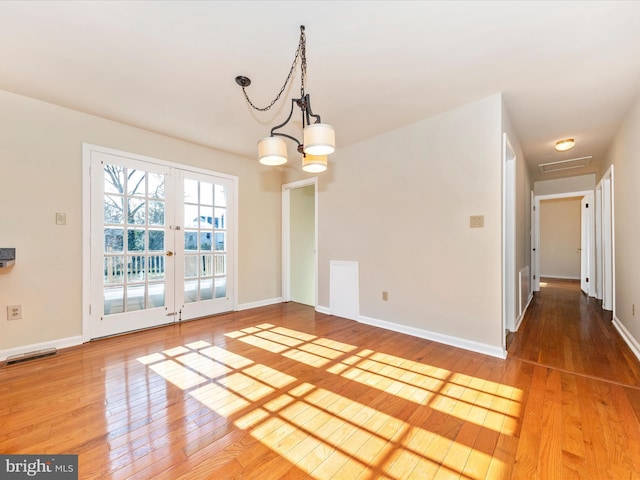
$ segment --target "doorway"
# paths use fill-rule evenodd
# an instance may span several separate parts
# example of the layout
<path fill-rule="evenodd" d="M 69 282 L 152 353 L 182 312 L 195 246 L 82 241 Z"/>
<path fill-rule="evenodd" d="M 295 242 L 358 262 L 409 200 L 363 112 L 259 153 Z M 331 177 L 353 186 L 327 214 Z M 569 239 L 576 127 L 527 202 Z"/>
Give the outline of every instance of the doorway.
<path fill-rule="evenodd" d="M 287 302 L 292 301 L 316 307 L 317 301 L 317 178 L 310 179 L 286 184 L 282 187 L 283 199 L 282 203 L 283 233 L 283 301 Z"/>
<path fill-rule="evenodd" d="M 575 246 L 576 253 L 580 258 L 580 270 L 578 275 L 584 292 L 589 296 L 596 297 L 596 283 L 593 279 L 596 271 L 595 238 L 595 231 L 594 224 L 595 218 L 594 191 L 589 190 L 559 194 L 539 195 L 534 197 L 532 233 L 532 274 L 534 291 L 540 291 L 540 276 L 548 273 L 541 268 L 543 251 L 541 235 L 541 202 L 576 198 L 580 200 L 580 219 L 573 218 L 580 223 L 580 246 Z M 551 276 L 562 278 L 570 277 L 567 275 L 555 275 Z"/>
<path fill-rule="evenodd" d="M 236 231 L 235 206 L 236 178 L 186 167 L 150 158 L 85 144 L 83 155 L 85 167 L 84 188 L 85 204 L 92 205 L 83 218 L 85 231 L 83 279 L 88 291 L 84 296 L 83 336 L 88 340 L 234 310 L 236 300 Z"/>

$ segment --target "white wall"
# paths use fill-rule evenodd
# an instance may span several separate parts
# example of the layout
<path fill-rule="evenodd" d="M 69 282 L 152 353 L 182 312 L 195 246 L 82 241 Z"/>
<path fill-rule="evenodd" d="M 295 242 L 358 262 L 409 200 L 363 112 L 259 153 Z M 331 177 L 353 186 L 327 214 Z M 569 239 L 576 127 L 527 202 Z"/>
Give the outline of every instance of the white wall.
<path fill-rule="evenodd" d="M 549 195 L 594 190 L 596 185 L 596 174 L 583 175 L 535 182 L 534 191 L 535 195 Z"/>
<path fill-rule="evenodd" d="M 640 265 L 640 189 L 638 185 L 640 178 L 640 96 L 635 101 L 614 140 L 608 156 L 609 162 L 614 165 L 614 214 L 615 246 L 614 250 L 615 260 L 615 298 L 614 310 L 615 320 L 623 326 L 636 344 L 640 341 L 640 283 L 639 279 Z M 635 316 L 633 312 L 633 305 L 635 305 Z"/>
<path fill-rule="evenodd" d="M 580 279 L 581 271 L 581 198 L 576 197 L 545 200 L 540 201 L 540 276 L 557 278 Z"/>
<path fill-rule="evenodd" d="M 71 110 L 0 91 L 0 167 L 2 182 L 0 189 L 0 247 L 15 247 L 17 251 L 16 265 L 10 269 L 0 269 L 0 353 L 7 349 L 81 335 L 82 251 L 82 143 L 86 142 L 169 161 L 239 176 L 239 304 L 255 302 L 281 297 L 280 213 L 282 173 L 278 170 L 260 169 L 254 160 L 242 158 Z M 6 307 L 11 304 L 23 304 L 23 320 L 6 321 Z M 55 226 L 55 212 L 67 212 L 67 226 Z"/>
<path fill-rule="evenodd" d="M 329 307 L 329 260 L 355 260 L 360 264 L 360 312 L 364 319 L 391 322 L 406 327 L 440 334 L 495 348 L 501 348 L 501 170 L 502 154 L 501 95 L 495 95 L 346 148 L 340 148 L 331 157 L 330 174 L 320 176 L 319 197 L 319 306 Z M 484 215 L 485 228 L 469 229 L 469 215 Z M 382 290 L 389 292 L 389 301 L 382 301 Z"/>

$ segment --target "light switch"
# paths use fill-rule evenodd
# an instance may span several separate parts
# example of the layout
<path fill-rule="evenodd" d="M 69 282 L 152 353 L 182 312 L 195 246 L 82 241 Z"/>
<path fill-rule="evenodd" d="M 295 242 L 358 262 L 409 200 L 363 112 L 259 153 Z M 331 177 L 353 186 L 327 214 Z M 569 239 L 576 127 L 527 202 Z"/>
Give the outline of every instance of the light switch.
<path fill-rule="evenodd" d="M 56 213 L 56 225 L 66 225 L 66 213 Z"/>

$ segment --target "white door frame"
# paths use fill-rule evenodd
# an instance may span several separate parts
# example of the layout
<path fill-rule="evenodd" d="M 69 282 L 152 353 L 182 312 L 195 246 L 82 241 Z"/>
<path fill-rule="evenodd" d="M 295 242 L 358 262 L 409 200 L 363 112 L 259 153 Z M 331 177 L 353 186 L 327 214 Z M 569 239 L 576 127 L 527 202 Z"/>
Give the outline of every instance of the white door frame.
<path fill-rule="evenodd" d="M 291 190 L 308 186 L 314 186 L 314 274 L 315 293 L 314 296 L 314 306 L 317 307 L 318 297 L 318 182 L 316 177 L 306 179 L 282 185 L 282 298 L 283 302 L 287 302 L 291 301 L 291 276 L 290 272 L 291 266 L 291 224 L 290 220 L 291 202 L 290 194 Z"/>
<path fill-rule="evenodd" d="M 220 177 L 231 181 L 234 189 L 233 204 L 234 217 L 232 221 L 231 229 L 233 241 L 229 243 L 233 250 L 232 255 L 232 286 L 233 290 L 232 309 L 237 310 L 239 294 L 238 283 L 238 197 L 238 177 L 187 165 L 163 160 L 87 143 L 82 143 L 83 158 L 82 167 L 82 202 L 83 206 L 82 221 L 83 244 L 82 249 L 82 278 L 83 282 L 82 297 L 82 336 L 83 342 L 91 341 L 91 253 L 91 152 L 96 151 L 118 156 L 125 156 L 132 159 L 176 169 Z"/>
<path fill-rule="evenodd" d="M 615 251 L 614 192 L 614 166 L 611 165 L 600 181 L 598 185 L 601 195 L 601 214 L 600 231 L 595 232 L 601 239 L 600 243 L 601 249 L 600 255 L 601 261 L 599 265 L 601 272 L 602 287 L 601 290 L 602 308 L 606 310 L 612 311 L 615 319 Z"/>
<path fill-rule="evenodd" d="M 587 197 L 591 205 L 594 204 L 594 190 L 585 190 L 557 194 L 539 195 L 534 195 L 532 231 L 532 269 L 533 287 L 534 291 L 540 291 L 540 257 L 539 253 L 540 247 L 540 201 L 545 200 L 578 197 Z M 595 266 L 595 251 L 593 247 L 595 237 L 594 230 L 592 227 L 590 233 L 586 238 L 588 253 L 587 272 L 581 272 L 581 278 L 587 276 L 591 279 Z M 594 283 L 590 281 L 590 288 L 589 295 L 594 297 L 596 293 Z M 591 216 L 595 209 L 591 208 Z M 591 224 L 593 228 L 593 220 Z"/>
<path fill-rule="evenodd" d="M 515 206 L 516 200 L 516 155 L 506 133 L 503 133 L 503 159 L 502 178 L 503 182 L 502 205 L 502 213 L 503 235 L 502 244 L 503 266 L 502 279 L 503 299 L 502 306 L 503 312 L 502 317 L 503 349 L 506 345 L 506 331 L 516 331 L 516 279 L 515 242 L 516 230 Z"/>

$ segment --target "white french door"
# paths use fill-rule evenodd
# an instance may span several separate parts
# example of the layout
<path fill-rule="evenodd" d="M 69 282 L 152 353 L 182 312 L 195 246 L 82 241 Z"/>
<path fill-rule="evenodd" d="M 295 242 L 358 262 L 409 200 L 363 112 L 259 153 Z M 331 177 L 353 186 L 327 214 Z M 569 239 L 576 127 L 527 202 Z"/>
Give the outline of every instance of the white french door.
<path fill-rule="evenodd" d="M 151 159 L 95 147 L 86 149 L 85 155 L 89 157 L 90 213 L 89 271 L 90 293 L 88 315 L 89 338 L 97 338 L 229 311 L 234 309 L 233 255 L 235 214 L 234 210 L 235 180 L 231 177 L 191 171 Z"/>
<path fill-rule="evenodd" d="M 178 234 L 181 244 L 176 249 L 176 272 L 177 282 L 180 286 L 176 293 L 179 315 L 182 320 L 196 318 L 233 309 L 230 263 L 232 262 L 230 248 L 233 236 L 229 221 L 233 214 L 233 184 L 231 180 L 182 170 L 178 177 L 178 198 L 183 199 L 180 203 L 177 218 L 183 232 Z"/>

